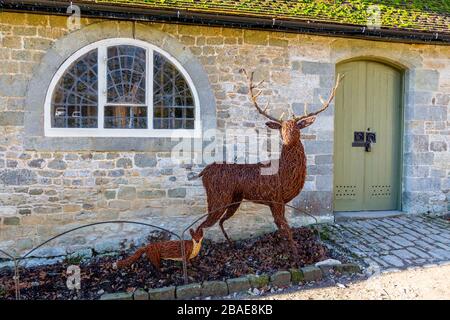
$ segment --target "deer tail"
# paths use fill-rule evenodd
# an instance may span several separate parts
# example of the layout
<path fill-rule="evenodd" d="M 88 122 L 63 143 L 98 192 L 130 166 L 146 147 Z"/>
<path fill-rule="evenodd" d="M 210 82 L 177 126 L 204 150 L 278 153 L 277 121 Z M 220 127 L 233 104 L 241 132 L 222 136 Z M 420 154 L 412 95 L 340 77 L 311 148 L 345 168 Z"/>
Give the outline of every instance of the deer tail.
<path fill-rule="evenodd" d="M 116 264 L 118 268 L 121 268 L 129 266 L 135 262 L 145 253 L 146 249 L 145 247 L 138 249 L 134 254 L 127 258 L 119 261 Z"/>

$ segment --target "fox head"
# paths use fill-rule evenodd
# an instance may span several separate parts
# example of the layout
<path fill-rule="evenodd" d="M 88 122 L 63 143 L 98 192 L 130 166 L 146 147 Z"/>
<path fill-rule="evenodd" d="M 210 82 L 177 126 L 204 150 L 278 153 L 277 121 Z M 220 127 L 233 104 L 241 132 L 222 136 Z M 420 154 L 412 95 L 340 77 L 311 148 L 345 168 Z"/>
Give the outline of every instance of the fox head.
<path fill-rule="evenodd" d="M 203 231 L 203 229 L 198 229 L 196 232 L 195 230 L 191 228 L 190 231 L 191 236 L 194 242 L 197 243 L 201 242 L 204 236 Z"/>

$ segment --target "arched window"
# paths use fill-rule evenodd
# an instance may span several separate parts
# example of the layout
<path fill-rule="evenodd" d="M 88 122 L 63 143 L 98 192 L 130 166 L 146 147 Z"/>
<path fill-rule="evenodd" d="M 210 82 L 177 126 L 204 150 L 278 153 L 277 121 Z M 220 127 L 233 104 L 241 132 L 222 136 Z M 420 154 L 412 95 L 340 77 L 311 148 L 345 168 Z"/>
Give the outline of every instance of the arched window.
<path fill-rule="evenodd" d="M 78 51 L 62 65 L 52 81 L 46 98 L 45 129 L 46 136 L 131 136 L 170 137 L 197 136 L 201 131 L 198 95 L 188 74 L 176 60 L 167 53 L 152 45 L 139 40 L 129 39 L 109 39 L 94 43 Z"/>

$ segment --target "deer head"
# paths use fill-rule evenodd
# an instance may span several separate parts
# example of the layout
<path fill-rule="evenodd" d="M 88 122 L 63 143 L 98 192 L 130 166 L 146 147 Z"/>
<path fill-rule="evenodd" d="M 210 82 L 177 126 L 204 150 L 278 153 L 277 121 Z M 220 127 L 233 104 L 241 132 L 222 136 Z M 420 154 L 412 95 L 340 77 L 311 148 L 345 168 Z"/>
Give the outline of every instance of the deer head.
<path fill-rule="evenodd" d="M 279 119 L 278 119 L 268 114 L 267 110 L 269 106 L 269 101 L 263 109 L 258 105 L 257 99 L 261 94 L 261 90 L 255 93 L 255 89 L 257 89 L 263 84 L 264 80 L 255 85 L 253 84 L 254 72 L 252 72 L 249 76 L 245 70 L 241 70 L 247 76 L 249 84 L 249 93 L 252 103 L 259 113 L 269 119 L 270 121 L 266 122 L 266 126 L 272 129 L 280 130 L 281 137 L 284 145 L 289 145 L 295 142 L 298 142 L 301 136 L 301 130 L 313 124 L 316 119 L 316 116 L 327 109 L 334 98 L 336 91 L 343 76 L 338 74 L 335 86 L 333 88 L 327 101 L 325 101 L 320 97 L 319 97 L 322 103 L 322 107 L 317 111 L 309 113 L 305 112 L 305 115 L 301 116 L 296 116 L 292 111 L 291 119 L 283 120 L 284 112 Z"/>

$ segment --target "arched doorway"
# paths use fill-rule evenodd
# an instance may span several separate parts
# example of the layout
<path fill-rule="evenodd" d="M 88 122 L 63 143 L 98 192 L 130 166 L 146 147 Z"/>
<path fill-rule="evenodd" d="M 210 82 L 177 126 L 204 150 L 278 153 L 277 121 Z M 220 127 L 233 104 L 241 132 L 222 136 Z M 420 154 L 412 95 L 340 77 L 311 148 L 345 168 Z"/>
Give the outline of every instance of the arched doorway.
<path fill-rule="evenodd" d="M 402 72 L 396 68 L 378 61 L 362 60 L 343 62 L 337 66 L 337 73 L 345 74 L 345 78 L 336 95 L 334 158 L 334 211 L 359 211 L 396 210 L 400 209 L 401 164 L 402 92 Z"/>

